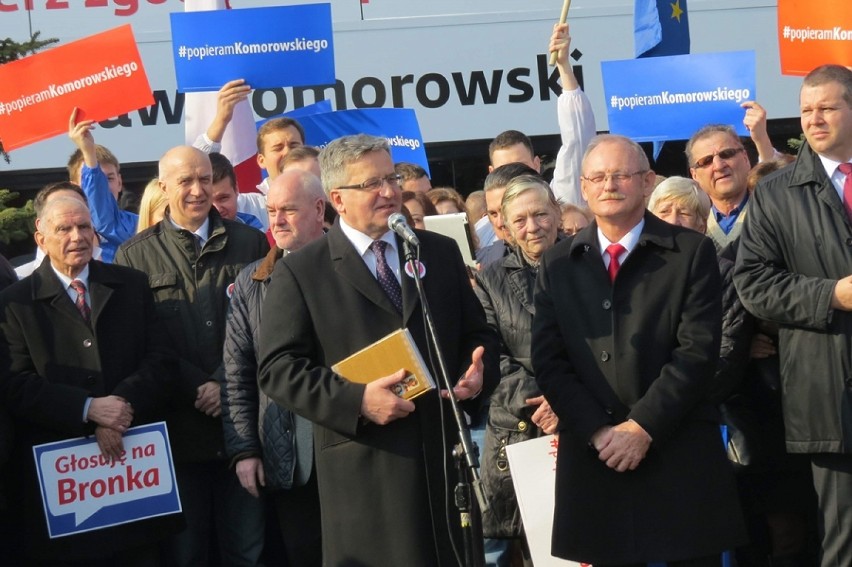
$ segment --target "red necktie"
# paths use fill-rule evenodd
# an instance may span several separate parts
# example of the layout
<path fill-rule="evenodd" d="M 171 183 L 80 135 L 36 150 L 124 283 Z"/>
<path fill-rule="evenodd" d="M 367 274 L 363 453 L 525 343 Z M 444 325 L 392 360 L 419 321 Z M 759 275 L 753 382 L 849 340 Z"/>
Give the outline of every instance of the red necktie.
<path fill-rule="evenodd" d="M 75 304 L 83 319 L 88 323 L 90 320 L 91 310 L 86 301 L 85 296 L 86 288 L 82 281 L 78 280 L 74 280 L 70 283 L 70 287 L 77 293 Z"/>
<path fill-rule="evenodd" d="M 845 180 L 843 190 L 843 202 L 848 218 L 852 221 L 852 163 L 843 163 L 838 166 L 840 170 L 845 176 Z"/>
<path fill-rule="evenodd" d="M 611 281 L 614 282 L 617 273 L 620 267 L 619 259 L 619 255 L 627 251 L 621 244 L 616 243 L 608 246 L 606 250 L 610 257 L 610 261 L 608 271 Z"/>

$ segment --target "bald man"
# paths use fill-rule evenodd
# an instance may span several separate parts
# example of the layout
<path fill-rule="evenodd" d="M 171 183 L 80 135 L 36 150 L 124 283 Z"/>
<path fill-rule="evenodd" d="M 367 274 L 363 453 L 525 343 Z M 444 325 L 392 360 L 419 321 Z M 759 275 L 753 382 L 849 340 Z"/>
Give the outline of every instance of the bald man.
<path fill-rule="evenodd" d="M 167 551 L 170 563 L 177 565 L 203 565 L 213 563 L 207 554 L 210 548 L 222 550 L 221 564 L 255 564 L 262 550 L 263 507 L 240 486 L 225 457 L 220 414 L 220 385 L 226 315 L 236 276 L 243 267 L 268 253 L 269 247 L 263 234 L 249 226 L 222 218 L 212 205 L 212 167 L 206 154 L 192 147 L 180 146 L 168 151 L 159 161 L 159 185 L 168 201 L 164 219 L 126 242 L 118 249 L 114 262 L 138 269 L 148 274 L 164 331 L 181 356 L 181 371 L 175 385 L 174 408 L 168 419 L 178 484 L 188 528 L 174 537 Z M 219 546 L 210 546 L 211 517 L 215 523 Z"/>

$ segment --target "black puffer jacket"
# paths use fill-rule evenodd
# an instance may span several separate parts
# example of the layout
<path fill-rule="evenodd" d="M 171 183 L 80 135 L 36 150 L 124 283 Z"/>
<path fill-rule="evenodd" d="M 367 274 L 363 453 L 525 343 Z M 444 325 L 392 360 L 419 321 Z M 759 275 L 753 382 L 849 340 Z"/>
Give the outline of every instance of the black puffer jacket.
<path fill-rule="evenodd" d="M 273 402 L 257 385 L 260 322 L 263 302 L 276 260 L 282 256 L 282 250 L 275 248 L 266 257 L 247 266 L 237 277 L 228 315 L 224 349 L 224 382 L 222 386 L 222 417 L 226 453 L 233 463 L 249 457 L 262 457 L 267 489 L 288 489 L 292 487 L 296 456 L 294 448 L 294 414 Z"/>
<path fill-rule="evenodd" d="M 531 363 L 531 332 L 534 309 L 533 297 L 537 270 L 523 260 L 520 251 L 515 249 L 512 253 L 493 263 L 476 275 L 477 281 L 476 293 L 485 310 L 488 323 L 497 330 L 501 343 L 500 369 L 501 380 L 491 397 L 481 462 L 483 483 L 489 497 L 490 510 L 483 515 L 483 530 L 486 537 L 517 537 L 522 535 L 522 524 L 506 456 L 505 446 L 539 436 L 541 432 L 529 419 L 536 408 L 527 405 L 525 400 L 540 394 L 533 375 Z"/>

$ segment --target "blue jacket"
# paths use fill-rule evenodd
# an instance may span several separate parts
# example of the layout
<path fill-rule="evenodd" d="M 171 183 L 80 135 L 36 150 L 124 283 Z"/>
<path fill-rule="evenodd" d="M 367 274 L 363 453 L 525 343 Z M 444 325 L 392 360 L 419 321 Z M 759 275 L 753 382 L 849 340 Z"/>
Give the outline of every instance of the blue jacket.
<path fill-rule="evenodd" d="M 138 215 L 134 213 L 120 209 L 116 200 L 111 193 L 109 189 L 108 179 L 100 167 L 90 168 L 83 163 L 81 173 L 81 186 L 87 198 L 94 228 L 101 238 L 100 244 L 102 251 L 101 260 L 108 263 L 112 263 L 118 247 L 125 241 L 135 235 L 138 221 Z"/>

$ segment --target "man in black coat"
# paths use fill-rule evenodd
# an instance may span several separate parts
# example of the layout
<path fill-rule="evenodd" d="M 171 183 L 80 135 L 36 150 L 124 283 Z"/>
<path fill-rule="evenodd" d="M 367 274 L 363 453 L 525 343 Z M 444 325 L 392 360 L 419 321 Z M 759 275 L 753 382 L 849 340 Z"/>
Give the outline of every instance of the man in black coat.
<path fill-rule="evenodd" d="M 800 95 L 801 123 L 807 142 L 803 145 L 794 164 L 763 179 L 755 192 L 743 230 L 734 280 L 744 305 L 759 318 L 779 323 L 783 411 L 787 452 L 809 454 L 821 516 L 823 566 L 848 565 L 852 554 L 852 370 L 852 211 L 852 71 L 837 65 L 826 65 L 813 70 L 804 80 Z"/>
<path fill-rule="evenodd" d="M 404 326 L 409 329 L 428 364 L 429 357 L 421 307 L 413 280 L 404 270 L 401 241 L 387 228 L 388 217 L 401 209 L 401 189 L 385 139 L 361 135 L 341 138 L 328 145 L 320 155 L 324 189 L 341 217 L 328 234 L 279 261 L 268 289 L 261 322 L 260 386 L 274 401 L 313 421 L 323 532 L 323 562 L 330 567 L 388 565 L 428 567 L 455 565 L 463 543 L 455 529 L 452 540 L 448 525 L 458 526 L 458 514 L 453 510 L 451 486 L 456 482 L 449 452 L 456 441 L 450 409 L 433 390 L 412 401 L 396 397 L 391 388 L 405 376 L 401 371 L 364 385 L 348 381 L 332 371 L 330 366 Z M 423 283 L 451 378 L 459 378 L 454 389 L 465 409 L 472 413 L 498 382 L 498 345 L 472 290 L 456 244 L 439 235 L 419 230 Z M 397 291 L 386 291 L 377 279 L 377 275 Z"/>
<path fill-rule="evenodd" d="M 665 561 L 671 566 L 718 566 L 721 552 L 734 547 L 745 538 L 732 475 L 720 437 L 718 412 L 708 399 L 719 354 L 721 309 L 719 272 L 712 242 L 699 233 L 667 224 L 645 211 L 645 199 L 653 187 L 654 177 L 642 148 L 623 136 L 600 135 L 589 145 L 583 163 L 582 189 L 596 222 L 546 252 L 540 265 L 533 326 L 532 361 L 537 382 L 560 421 L 552 554 L 568 559 L 606 566 Z"/>
<path fill-rule="evenodd" d="M 0 297 L 0 398 L 10 412 L 16 424 L 13 459 L 17 462 L 13 508 L 21 513 L 28 560 L 94 565 L 136 565 L 158 560 L 157 540 L 175 528 L 175 518 L 146 520 L 57 539 L 49 540 L 32 455 L 33 445 L 93 434 L 104 456 L 118 458 L 123 447 L 122 436 L 129 426 L 157 419 L 168 399 L 168 382 L 177 370 L 159 331 L 146 276 L 134 270 L 104 264 L 91 260 L 95 236 L 87 207 L 78 197 L 56 196 L 42 210 L 35 238 L 47 258 L 32 275 L 4 290 Z"/>

